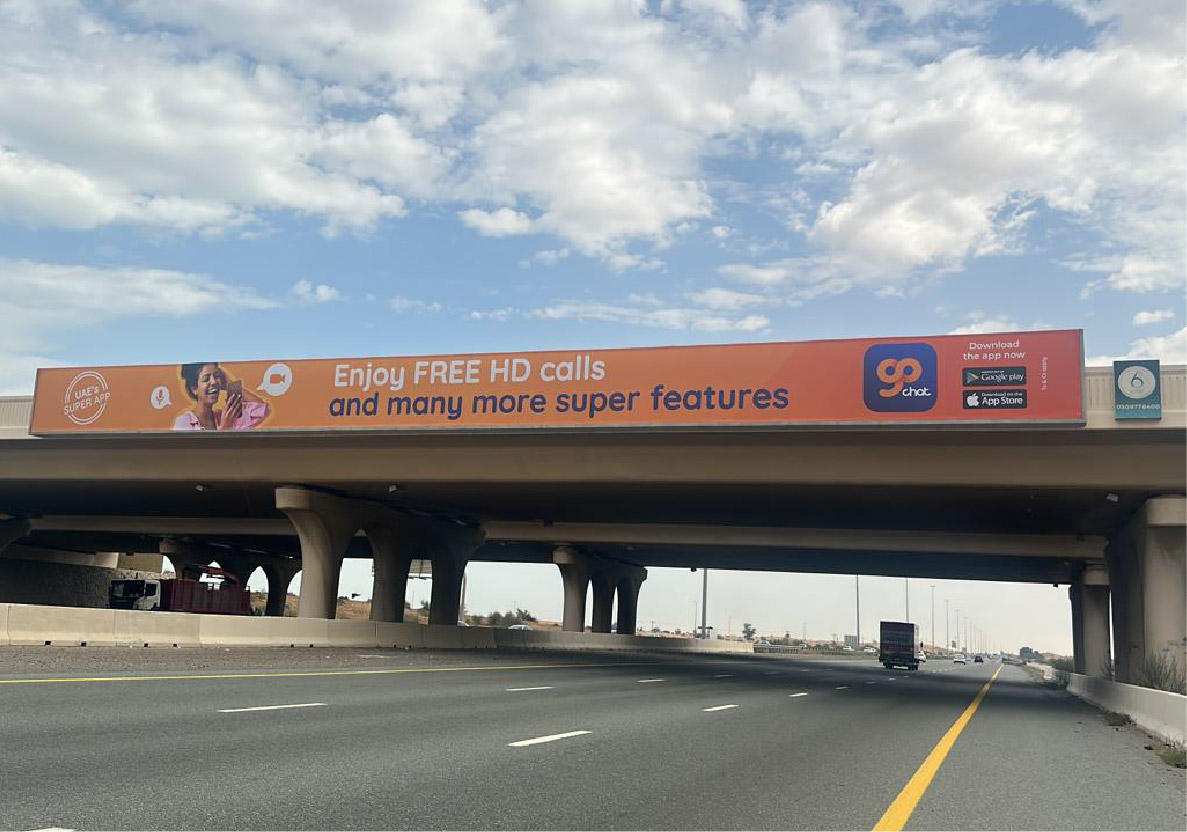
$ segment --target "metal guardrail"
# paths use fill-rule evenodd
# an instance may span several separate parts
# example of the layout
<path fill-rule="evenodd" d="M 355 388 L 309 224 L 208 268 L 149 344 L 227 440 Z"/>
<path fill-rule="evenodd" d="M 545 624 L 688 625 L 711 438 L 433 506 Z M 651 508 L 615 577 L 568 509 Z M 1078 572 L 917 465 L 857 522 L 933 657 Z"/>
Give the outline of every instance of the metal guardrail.
<path fill-rule="evenodd" d="M 766 653 L 808 655 L 828 655 L 849 656 L 866 655 L 875 656 L 876 654 L 866 654 L 862 651 L 848 651 L 840 648 L 785 645 L 761 645 L 755 644 L 754 653 Z"/>

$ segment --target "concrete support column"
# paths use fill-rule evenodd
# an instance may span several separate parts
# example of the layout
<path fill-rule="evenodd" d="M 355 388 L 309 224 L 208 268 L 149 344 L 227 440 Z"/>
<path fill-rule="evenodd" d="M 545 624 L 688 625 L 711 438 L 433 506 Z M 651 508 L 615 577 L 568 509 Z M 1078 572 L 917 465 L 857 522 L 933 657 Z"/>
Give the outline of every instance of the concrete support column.
<path fill-rule="evenodd" d="M 1184 650 L 1187 633 L 1185 586 L 1187 579 L 1187 497 L 1165 496 L 1149 499 L 1127 524 L 1110 538 L 1106 550 L 1111 588 L 1114 654 L 1116 680 L 1140 684 L 1141 667 L 1149 658 L 1171 656 L 1182 668 L 1187 661 Z"/>
<path fill-rule="evenodd" d="M 1068 594 L 1071 610 L 1073 658 L 1073 672 L 1084 674 L 1083 635 L 1083 588 L 1079 583 L 1074 581 L 1068 588 Z"/>
<path fill-rule="evenodd" d="M 348 544 L 360 526 L 355 506 L 349 500 L 297 487 L 284 486 L 276 489 L 276 506 L 288 516 L 296 530 L 301 544 L 302 583 L 298 608 L 298 617 L 324 618 L 331 619 L 336 616 L 337 594 L 341 566 Z"/>
<path fill-rule="evenodd" d="M 363 529 L 371 544 L 374 562 L 374 577 L 370 620 L 382 622 L 402 622 L 404 618 L 404 603 L 411 562 L 422 542 L 423 526 L 411 517 L 372 522 L 365 525 Z"/>
<path fill-rule="evenodd" d="M 203 569 L 217 558 L 211 554 L 211 547 L 167 538 L 159 543 L 159 553 L 169 558 L 177 578 L 191 580 L 200 579 Z"/>
<path fill-rule="evenodd" d="M 1143 581 L 1145 639 L 1146 650 L 1153 657 L 1164 656 L 1175 662 L 1181 671 L 1187 667 L 1187 499 L 1162 497 L 1147 501 L 1146 520 L 1147 524 Z"/>
<path fill-rule="evenodd" d="M 263 568 L 268 584 L 268 591 L 265 610 L 265 615 L 273 617 L 283 617 L 286 611 L 288 588 L 293 578 L 300 569 L 299 561 L 288 564 L 276 562 L 263 564 Z"/>
<path fill-rule="evenodd" d="M 590 578 L 589 559 L 571 548 L 563 545 L 554 550 L 553 561 L 558 567 L 561 573 L 564 590 L 563 630 L 567 632 L 583 632 L 585 624 L 587 591 Z"/>
<path fill-rule="evenodd" d="M 646 569 L 639 567 L 628 567 L 618 579 L 616 591 L 618 602 L 618 610 L 616 631 L 618 634 L 635 635 L 637 627 L 638 598 L 642 583 L 646 580 L 647 574 Z"/>
<path fill-rule="evenodd" d="M 425 556 L 432 561 L 432 584 L 429 617 L 429 623 L 435 625 L 456 625 L 460 614 L 462 581 L 469 556 L 482 545 L 485 535 L 481 528 L 441 525 L 428 531 Z"/>
<path fill-rule="evenodd" d="M 223 554 L 215 556 L 210 560 L 218 562 L 221 568 L 235 576 L 243 587 L 246 587 L 248 581 L 256 569 L 262 565 L 256 557 L 238 553 L 236 554 Z"/>
<path fill-rule="evenodd" d="M 604 567 L 597 567 L 592 574 L 593 598 L 592 631 L 599 633 L 607 633 L 611 632 L 615 586 L 614 578 L 611 570 Z"/>
<path fill-rule="evenodd" d="M 1072 605 L 1073 627 L 1073 660 L 1075 672 L 1100 677 L 1107 677 L 1111 657 L 1109 613 L 1109 579 L 1107 570 L 1103 564 L 1089 563 L 1069 589 Z"/>

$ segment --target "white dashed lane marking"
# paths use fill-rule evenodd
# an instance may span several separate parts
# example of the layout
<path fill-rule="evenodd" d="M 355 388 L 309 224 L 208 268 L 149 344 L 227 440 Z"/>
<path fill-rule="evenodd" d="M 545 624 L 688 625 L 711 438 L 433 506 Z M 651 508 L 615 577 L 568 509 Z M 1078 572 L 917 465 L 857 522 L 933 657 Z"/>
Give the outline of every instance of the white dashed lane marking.
<path fill-rule="evenodd" d="M 585 730 L 579 730 L 558 734 L 542 736 L 530 739 L 508 743 L 508 747 L 518 748 L 556 741 L 567 738 L 589 734 L 592 732 Z"/>
<path fill-rule="evenodd" d="M 550 690 L 554 689 L 553 686 L 534 686 L 532 687 L 522 687 L 505 689 L 509 692 L 534 691 L 545 690 Z"/>
<path fill-rule="evenodd" d="M 652 678 L 648 679 L 635 680 L 639 683 L 657 683 L 665 681 L 664 679 L 656 678 Z"/>
<path fill-rule="evenodd" d="M 292 704 L 250 707 L 229 709 L 219 709 L 218 713 L 237 713 L 278 710 L 300 708 L 326 706 L 327 703 L 301 703 L 299 704 Z"/>
<path fill-rule="evenodd" d="M 804 697 L 810 695 L 806 692 L 798 692 L 789 695 L 790 698 Z"/>
<path fill-rule="evenodd" d="M 713 712 L 726 710 L 736 708 L 739 706 L 735 704 L 728 704 L 724 705 L 714 706 L 702 709 L 705 712 Z"/>

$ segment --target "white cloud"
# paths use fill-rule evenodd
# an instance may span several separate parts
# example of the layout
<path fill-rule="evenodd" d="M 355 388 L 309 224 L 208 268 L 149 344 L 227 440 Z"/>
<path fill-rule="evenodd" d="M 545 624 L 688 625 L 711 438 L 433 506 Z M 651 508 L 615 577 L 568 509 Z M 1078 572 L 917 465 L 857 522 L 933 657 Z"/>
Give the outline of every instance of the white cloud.
<path fill-rule="evenodd" d="M 1097 356 L 1089 358 L 1085 363 L 1089 365 L 1107 365 L 1118 359 L 1158 359 L 1165 364 L 1187 364 L 1187 326 L 1165 336 L 1157 336 L 1135 340 L 1131 343 L 1129 351 L 1125 355 L 1115 356 Z"/>
<path fill-rule="evenodd" d="M 304 74 L 347 84 L 364 84 L 382 78 L 421 81 L 461 80 L 472 75 L 497 60 L 508 45 L 501 31 L 500 15 L 487 10 L 478 0 L 435 0 L 424 2 L 326 4 L 317 0 L 286 0 L 282 3 L 244 3 L 233 0 L 196 0 L 177 5 L 137 0 L 135 10 L 146 22 L 179 24 L 213 47 L 228 47 L 256 59 L 292 66 Z"/>
<path fill-rule="evenodd" d="M 394 296 L 389 301 L 389 307 L 398 312 L 406 312 L 433 313 L 440 312 L 444 308 L 440 302 L 434 301 L 426 301 L 398 296 Z"/>
<path fill-rule="evenodd" d="M 1175 318 L 1175 312 L 1171 309 L 1157 309 L 1155 310 L 1142 311 L 1133 316 L 1132 323 L 1135 326 L 1144 326 L 1158 323 Z"/>
<path fill-rule="evenodd" d="M 212 0 L 167 4 L 140 1 L 121 16 L 102 4 L 11 4 L 0 7 L 0 221 L 84 229 L 119 223 L 214 233 L 266 225 L 276 211 L 312 216 L 330 232 L 369 229 L 420 208 L 458 210 L 461 221 L 485 235 L 553 234 L 558 247 L 601 259 L 613 270 L 662 268 L 640 245 L 664 249 L 697 223 L 722 240 L 732 230 L 718 218 L 730 176 L 719 163 L 782 147 L 789 178 L 758 199 L 766 209 L 779 203 L 787 228 L 809 244 L 797 263 L 828 273 L 827 290 L 930 279 L 977 257 L 1020 250 L 1035 216 L 1052 211 L 1090 239 L 1082 246 L 1115 261 L 1100 285 L 1123 291 L 1155 291 L 1177 286 L 1184 272 L 1183 9 L 1175 0 L 1065 4 L 1101 29 L 1085 48 L 998 56 L 968 45 L 984 34 L 968 23 L 989 7 L 950 0 L 898 0 L 900 15 L 884 7 L 824 2 L 751 4 L 739 0 L 486 4 L 474 0 L 336 5 L 304 0 L 273 4 Z M 769 286 L 791 277 L 768 263 L 729 276 Z"/>
<path fill-rule="evenodd" d="M 568 258 L 571 252 L 567 247 L 562 249 L 546 250 L 537 251 L 533 256 L 534 260 L 545 265 L 553 265 L 563 259 Z"/>
<path fill-rule="evenodd" d="M 770 299 L 762 295 L 739 292 L 719 287 L 714 287 L 702 291 L 687 294 L 688 299 L 697 305 L 716 310 L 735 311 L 748 307 L 770 303 Z"/>
<path fill-rule="evenodd" d="M 793 272 L 789 265 L 778 263 L 771 263 L 763 265 L 743 264 L 729 264 L 719 267 L 718 271 L 722 276 L 746 283 L 763 286 L 775 286 L 785 282 L 792 276 Z"/>
<path fill-rule="evenodd" d="M 101 268 L 0 258 L 0 285 L 5 288 L 0 300 L 0 318 L 7 322 L 0 330 L 0 391 L 25 394 L 33 388 L 32 368 L 60 363 L 47 349 L 66 331 L 98 331 L 105 322 L 118 318 L 161 316 L 183 317 L 200 314 L 273 309 L 280 304 L 249 289 L 226 284 L 196 273 L 138 268 Z"/>
<path fill-rule="evenodd" d="M 320 284 L 314 285 L 310 281 L 302 279 L 293 285 L 291 292 L 302 305 L 312 305 L 345 299 L 338 289 L 327 284 Z"/>
<path fill-rule="evenodd" d="M 501 237 L 533 233 L 534 227 L 533 220 L 526 214 L 504 207 L 492 212 L 475 209 L 462 210 L 458 214 L 459 218 L 468 226 L 475 229 L 484 236 Z"/>
<path fill-rule="evenodd" d="M 502 307 L 498 308 L 485 310 L 474 310 L 468 313 L 467 317 L 473 320 L 489 320 L 499 322 L 503 322 L 523 314 L 521 310 L 515 307 Z"/>
<path fill-rule="evenodd" d="M 622 252 L 607 253 L 604 258 L 606 264 L 611 270 L 619 272 L 628 270 L 651 271 L 662 269 L 664 265 L 662 261 L 657 258 Z"/>
<path fill-rule="evenodd" d="M 969 323 L 950 330 L 948 334 L 953 335 L 963 335 L 1018 331 L 1024 328 L 1007 315 L 987 315 L 980 311 L 969 313 L 966 317 Z"/>
<path fill-rule="evenodd" d="M 588 301 L 559 303 L 531 310 L 529 314 L 533 317 L 551 320 L 569 319 L 581 321 L 601 321 L 665 329 L 720 333 L 725 332 L 759 332 L 769 328 L 770 322 L 766 316 L 754 314 L 738 317 L 733 317 L 705 309 L 672 307 L 666 308 L 643 308 Z"/>

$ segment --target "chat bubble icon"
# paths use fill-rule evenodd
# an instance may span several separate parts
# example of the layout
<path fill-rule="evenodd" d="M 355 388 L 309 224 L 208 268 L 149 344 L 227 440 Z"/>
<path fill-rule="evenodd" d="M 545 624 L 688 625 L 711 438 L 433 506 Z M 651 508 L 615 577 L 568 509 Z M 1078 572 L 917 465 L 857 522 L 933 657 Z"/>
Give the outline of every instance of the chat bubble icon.
<path fill-rule="evenodd" d="M 153 408 L 159 410 L 172 405 L 169 389 L 165 385 L 161 385 L 154 388 L 150 396 L 150 402 Z"/>
<path fill-rule="evenodd" d="M 263 378 L 257 389 L 273 396 L 280 396 L 287 392 L 292 383 L 293 377 L 292 371 L 288 365 L 281 363 L 276 363 L 269 366 L 264 373 Z"/>

